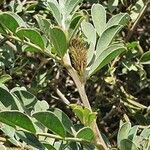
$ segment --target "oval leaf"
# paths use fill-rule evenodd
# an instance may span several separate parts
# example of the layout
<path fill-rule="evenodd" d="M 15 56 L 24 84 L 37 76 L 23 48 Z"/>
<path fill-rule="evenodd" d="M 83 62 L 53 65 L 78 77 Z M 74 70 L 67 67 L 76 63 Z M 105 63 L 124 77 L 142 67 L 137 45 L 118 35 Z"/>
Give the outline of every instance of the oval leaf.
<path fill-rule="evenodd" d="M 66 133 L 63 125 L 55 114 L 49 111 L 45 111 L 47 112 L 38 112 L 33 114 L 34 119 L 35 118 L 40 122 L 46 127 L 54 133 L 59 135 L 63 137 L 65 137 Z"/>
<path fill-rule="evenodd" d="M 59 28 L 55 27 L 51 29 L 50 30 L 50 36 L 54 46 L 56 50 L 58 55 L 61 57 L 63 57 L 67 50 L 67 42 L 65 33 Z"/>
<path fill-rule="evenodd" d="M 81 129 L 77 132 L 77 133 L 76 137 L 79 138 L 80 138 L 86 141 L 91 142 L 94 137 L 94 134 L 91 128 L 85 127 Z"/>
<path fill-rule="evenodd" d="M 54 113 L 59 119 L 62 123 L 64 127 L 67 132 L 73 135 L 73 131 L 75 131 L 74 128 L 74 127 L 70 119 L 69 118 L 62 110 L 55 108 L 54 111 Z"/>
<path fill-rule="evenodd" d="M 66 12 L 64 12 L 68 15 L 74 10 L 77 5 L 83 1 L 84 0 L 66 0 L 64 5 L 65 7 Z"/>
<path fill-rule="evenodd" d="M 0 88 L 0 103 L 1 103 L 7 108 L 14 109 L 18 109 L 16 102 L 14 98 L 9 92 L 9 90 L 8 92 L 5 88 L 1 87 Z"/>
<path fill-rule="evenodd" d="M 113 39 L 116 35 L 122 28 L 122 26 L 120 25 L 113 25 L 115 26 L 111 26 L 111 27 L 106 29 L 103 33 L 102 35 L 98 40 L 96 50 L 96 58 L 98 58 L 103 51 L 109 46 Z"/>
<path fill-rule="evenodd" d="M 17 34 L 17 35 L 21 40 L 25 40 L 35 45 L 36 47 L 37 45 L 37 48 L 30 46 L 31 47 L 26 47 L 26 50 L 29 50 L 29 48 L 31 52 L 32 50 L 30 49 L 37 49 L 37 51 L 42 50 L 44 50 L 44 42 L 41 35 L 40 34 L 40 33 L 33 29 L 32 29 L 22 28 L 24 29 L 19 29 L 16 34 Z"/>
<path fill-rule="evenodd" d="M 142 64 L 150 64 L 150 51 L 148 51 L 144 53 L 141 58 L 140 61 Z"/>
<path fill-rule="evenodd" d="M 92 24 L 88 22 L 83 21 L 81 25 L 82 29 L 82 30 L 88 41 L 90 44 L 90 42 L 94 44 L 95 46 L 96 40 L 96 32 Z"/>
<path fill-rule="evenodd" d="M 11 12 L 7 13 L 8 12 L 2 12 L 4 13 L 0 13 L 0 24 L 5 28 L 9 30 L 14 33 L 15 33 L 16 29 L 19 27 L 25 27 L 26 26 L 24 21 L 23 21 L 21 17 L 16 14 Z"/>
<path fill-rule="evenodd" d="M 131 128 L 131 123 L 129 122 L 124 123 L 120 128 L 117 136 L 117 143 L 119 148 L 121 145 L 120 141 L 121 142 L 123 140 L 128 138 L 128 135 Z"/>
<path fill-rule="evenodd" d="M 55 5 L 58 3 L 48 2 L 48 7 L 47 7 L 52 13 L 52 14 L 59 25 L 61 26 L 61 22 L 62 18 L 61 20 L 61 15 L 58 5 Z"/>
<path fill-rule="evenodd" d="M 94 4 L 91 9 L 91 13 L 94 26 L 95 26 L 96 30 L 99 35 L 100 37 L 103 32 L 105 28 L 106 24 L 106 13 L 105 9 L 102 5 L 98 4 Z"/>
<path fill-rule="evenodd" d="M 95 73 L 100 69 L 109 63 L 115 58 L 119 55 L 126 50 L 125 47 L 124 47 L 117 45 L 113 45 L 109 47 L 101 53 L 101 54 L 95 61 L 91 67 L 89 73 L 89 75 L 91 75 Z"/>
<path fill-rule="evenodd" d="M 139 150 L 136 146 L 131 140 L 127 139 L 123 139 L 120 143 L 120 150 Z"/>
<path fill-rule="evenodd" d="M 122 25 L 126 25 L 128 22 L 130 18 L 130 16 L 126 13 L 120 13 L 116 15 L 115 15 L 109 19 L 109 21 L 107 23 L 106 28 L 108 28 L 112 26 L 113 25 L 120 25 L 118 24 Z"/>
<path fill-rule="evenodd" d="M 36 131 L 32 122 L 29 117 L 22 113 L 18 111 L 14 111 L 13 110 L 9 111 L 1 111 L 0 114 L 0 120 L 1 122 L 11 126 L 14 127 L 16 127 L 17 126 L 22 128 L 30 132 L 35 133 Z"/>

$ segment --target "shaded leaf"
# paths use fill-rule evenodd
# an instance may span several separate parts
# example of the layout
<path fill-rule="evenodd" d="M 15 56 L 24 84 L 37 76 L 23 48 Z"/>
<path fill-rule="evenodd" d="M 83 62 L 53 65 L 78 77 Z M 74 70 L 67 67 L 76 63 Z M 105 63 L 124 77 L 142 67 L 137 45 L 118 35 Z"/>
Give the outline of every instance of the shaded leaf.
<path fill-rule="evenodd" d="M 122 141 L 121 139 L 120 146 L 120 150 L 138 150 L 138 148 L 136 146 L 131 140 L 127 139 L 123 139 Z"/>
<path fill-rule="evenodd" d="M 69 28 L 69 38 L 71 39 L 75 34 L 77 30 L 80 26 L 82 21 L 84 20 L 84 16 L 80 14 L 78 14 L 74 16 L 71 21 Z"/>
<path fill-rule="evenodd" d="M 15 33 L 16 29 L 19 27 L 25 27 L 26 25 L 24 21 L 23 21 L 21 17 L 14 13 L 10 12 L 9 13 L 7 12 L 4 12 L 0 13 L 0 24 L 5 28 L 9 30 L 14 33 Z"/>
<path fill-rule="evenodd" d="M 42 150 L 44 150 L 44 147 L 35 135 L 27 132 L 17 131 L 16 134 L 19 138 L 27 144 L 33 146 L 35 148 Z"/>
<path fill-rule="evenodd" d="M 28 109 L 31 108 L 35 105 L 38 100 L 37 99 L 34 95 L 27 91 L 22 89 L 23 88 L 13 88 L 11 91 L 11 93 L 18 97 L 19 100 L 23 105 L 24 106 Z"/>
<path fill-rule="evenodd" d="M 63 125 L 55 114 L 49 111 L 44 111 L 46 112 L 38 112 L 33 114 L 32 116 L 38 120 L 40 122 L 46 127 L 54 133 L 59 135 L 63 137 L 65 137 L 66 133 Z"/>
<path fill-rule="evenodd" d="M 59 28 L 57 27 L 53 27 L 55 28 L 50 29 L 50 36 L 54 46 L 57 52 L 60 57 L 63 57 L 67 50 L 67 42 L 65 33 Z"/>
<path fill-rule="evenodd" d="M 42 37 L 39 32 L 38 33 L 35 29 L 31 29 L 23 28 L 21 29 L 19 29 L 16 34 L 17 34 L 17 35 L 21 40 L 25 40 L 28 41 L 33 44 L 37 46 L 39 48 L 37 48 L 30 46 L 25 47 L 25 50 L 28 51 L 42 51 L 40 50 L 44 51 L 44 42 Z"/>
<path fill-rule="evenodd" d="M 47 143 L 43 143 L 43 144 L 47 149 L 48 150 L 56 150 L 53 146 Z"/>
<path fill-rule="evenodd" d="M 139 127 L 140 126 L 136 125 L 135 126 L 131 128 L 128 135 L 128 139 L 129 139 L 134 142 L 134 141 L 136 138 L 137 132 Z"/>
<path fill-rule="evenodd" d="M 85 127 L 81 129 L 77 132 L 77 133 L 76 137 L 79 138 L 80 138 L 86 141 L 91 142 L 94 137 L 94 134 L 91 128 Z"/>
<path fill-rule="evenodd" d="M 150 51 L 148 51 L 144 53 L 140 59 L 140 62 L 143 64 L 150 64 Z"/>
<path fill-rule="evenodd" d="M 9 91 L 4 88 L 5 87 L 0 87 L 0 101 L 7 109 L 9 107 L 11 109 L 16 109 L 14 110 L 18 109 L 16 102 L 14 98 L 9 92 Z"/>
<path fill-rule="evenodd" d="M 59 119 L 63 125 L 66 131 L 71 134 L 73 135 L 74 133 L 73 134 L 74 128 L 73 123 L 72 122 L 66 114 L 61 110 L 57 108 L 55 108 L 54 111 L 54 113 Z"/>
<path fill-rule="evenodd" d="M 11 126 L 15 128 L 17 126 L 18 126 L 30 132 L 34 133 L 36 132 L 33 124 L 30 118 L 24 114 L 18 111 L 10 110 L 12 111 L 1 111 L 0 114 L 0 120 L 1 122 Z"/>

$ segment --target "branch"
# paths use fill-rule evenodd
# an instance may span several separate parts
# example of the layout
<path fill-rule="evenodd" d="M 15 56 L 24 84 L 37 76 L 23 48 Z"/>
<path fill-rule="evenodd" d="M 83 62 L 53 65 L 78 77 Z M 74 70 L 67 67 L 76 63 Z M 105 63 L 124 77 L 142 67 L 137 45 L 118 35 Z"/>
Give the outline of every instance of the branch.
<path fill-rule="evenodd" d="M 65 66 L 73 80 L 77 88 L 80 95 L 81 100 L 84 106 L 90 110 L 91 112 L 92 110 L 92 109 L 89 102 L 85 89 L 85 83 L 81 82 L 81 81 L 77 72 L 72 66 L 70 60 L 69 54 L 66 54 L 63 59 L 64 64 L 63 65 Z M 91 126 L 92 130 L 93 129 L 95 137 L 94 142 L 95 146 L 100 150 L 107 150 L 107 147 L 103 139 L 96 123 L 96 122 L 95 120 Z"/>

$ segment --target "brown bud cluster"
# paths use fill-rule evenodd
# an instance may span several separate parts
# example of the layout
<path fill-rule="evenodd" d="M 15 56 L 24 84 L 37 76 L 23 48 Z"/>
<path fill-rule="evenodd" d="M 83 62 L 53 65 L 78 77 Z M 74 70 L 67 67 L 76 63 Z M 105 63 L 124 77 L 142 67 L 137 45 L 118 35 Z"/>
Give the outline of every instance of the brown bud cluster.
<path fill-rule="evenodd" d="M 76 39 L 72 39 L 70 43 L 70 51 L 72 60 L 73 66 L 81 77 L 84 77 L 85 73 L 85 71 L 87 63 L 87 49 L 85 43 L 80 40 L 82 39 L 77 38 Z"/>

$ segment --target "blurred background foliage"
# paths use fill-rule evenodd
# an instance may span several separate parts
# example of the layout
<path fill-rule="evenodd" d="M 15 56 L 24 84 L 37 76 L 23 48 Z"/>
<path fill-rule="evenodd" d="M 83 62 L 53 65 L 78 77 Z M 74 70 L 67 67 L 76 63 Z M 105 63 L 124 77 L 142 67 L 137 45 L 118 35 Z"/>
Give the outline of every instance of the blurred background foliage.
<path fill-rule="evenodd" d="M 128 51 L 121 57 L 117 58 L 109 65 L 103 68 L 88 81 L 86 87 L 87 93 L 91 104 L 94 110 L 98 112 L 98 125 L 109 138 L 112 144 L 116 145 L 116 138 L 120 121 L 125 113 L 130 119 L 132 124 L 149 125 L 150 123 L 150 49 L 150 11 L 149 2 L 145 0 L 86 0 L 80 5 L 80 9 L 85 9 L 85 13 L 89 11 L 93 3 L 99 3 L 106 7 L 108 18 L 120 12 L 125 12 L 129 13 L 131 17 L 131 21 L 117 38 L 126 44 Z M 64 68 L 58 64 L 52 58 L 47 58 L 41 54 L 26 53 L 22 53 L 21 46 L 16 41 L 16 46 L 12 44 L 10 39 L 5 39 L 0 34 L 0 83 L 5 83 L 9 89 L 16 87 L 25 87 L 39 99 L 47 101 L 51 107 L 57 107 L 61 109 L 71 117 L 73 121 L 76 121 L 71 111 L 66 107 L 57 94 L 57 89 L 58 87 L 71 103 L 79 103 L 80 99 L 77 91 L 72 80 L 70 78 Z M 53 22 L 53 16 L 45 9 L 45 5 L 43 5 L 44 0 L 0 0 L 0 11 L 10 11 L 15 12 L 21 16 L 31 27 L 37 27 L 38 25 L 36 19 L 37 15 L 41 15 Z"/>

